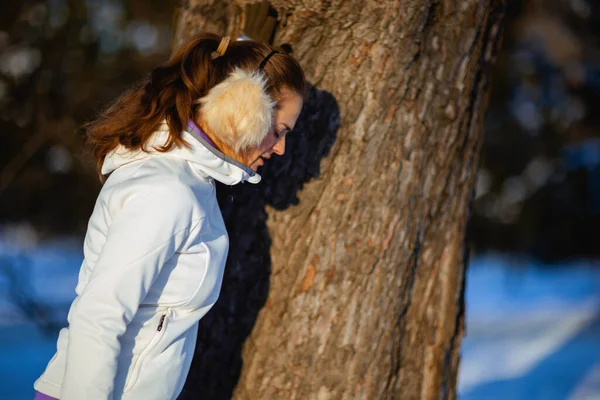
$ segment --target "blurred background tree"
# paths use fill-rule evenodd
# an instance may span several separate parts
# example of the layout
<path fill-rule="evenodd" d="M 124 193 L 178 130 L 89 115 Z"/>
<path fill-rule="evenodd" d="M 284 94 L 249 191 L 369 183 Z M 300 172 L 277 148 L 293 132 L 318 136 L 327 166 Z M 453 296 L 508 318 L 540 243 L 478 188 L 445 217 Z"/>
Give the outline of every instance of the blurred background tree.
<path fill-rule="evenodd" d="M 577 257 L 598 257 L 600 253 L 600 235 L 596 232 L 600 219 L 600 115 L 596 108 L 600 99 L 599 4 L 582 0 L 508 1 L 504 46 L 495 69 L 491 101 L 488 109 L 482 166 L 480 171 L 470 237 L 477 251 L 494 250 L 535 256 L 547 262 Z"/>
<path fill-rule="evenodd" d="M 100 186 L 91 165 L 81 154 L 81 123 L 92 118 L 112 99 L 140 79 L 153 67 L 169 57 L 172 36 L 170 26 L 175 4 L 171 1 L 67 0 L 33 1 L 7 0 L 2 2 L 0 16 L 0 131 L 3 135 L 0 150 L 0 223 L 29 223 L 40 237 L 59 234 L 82 234 Z"/>
<path fill-rule="evenodd" d="M 582 0 L 508 1 L 507 25 L 503 48 L 496 66 L 491 100 L 487 116 L 483 156 L 469 238 L 475 249 L 529 254 L 550 261 L 573 257 L 598 257 L 600 250 L 600 236 L 594 232 L 600 220 L 600 114 L 595 109 L 599 95 L 600 78 L 599 29 L 599 4 Z M 112 99 L 144 76 L 152 67 L 168 58 L 173 35 L 171 29 L 176 1 L 112 0 L 58 0 L 36 1 L 4 0 L 0 6 L 0 127 L 2 142 L 0 149 L 0 224 L 28 223 L 37 237 L 60 234 L 83 235 L 99 186 L 91 165 L 81 155 L 81 123 L 92 118 Z"/>

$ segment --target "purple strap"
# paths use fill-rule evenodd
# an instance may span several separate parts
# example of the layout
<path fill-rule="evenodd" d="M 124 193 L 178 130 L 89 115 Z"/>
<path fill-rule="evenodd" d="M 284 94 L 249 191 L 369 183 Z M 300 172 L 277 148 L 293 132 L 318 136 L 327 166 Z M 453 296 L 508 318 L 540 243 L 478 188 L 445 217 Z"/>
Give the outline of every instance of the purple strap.
<path fill-rule="evenodd" d="M 197 135 L 201 137 L 209 143 L 214 147 L 218 147 L 216 145 L 201 128 L 197 126 L 193 120 L 189 120 L 187 125 L 187 129 L 191 131 Z"/>
<path fill-rule="evenodd" d="M 35 395 L 34 400 L 60 400 L 55 398 L 41 393 L 36 391 Z"/>

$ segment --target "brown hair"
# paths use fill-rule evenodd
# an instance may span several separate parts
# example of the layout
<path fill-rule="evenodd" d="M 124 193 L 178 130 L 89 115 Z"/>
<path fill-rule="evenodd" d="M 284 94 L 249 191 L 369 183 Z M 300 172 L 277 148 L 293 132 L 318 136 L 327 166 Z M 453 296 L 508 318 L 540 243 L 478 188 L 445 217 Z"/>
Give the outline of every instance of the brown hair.
<path fill-rule="evenodd" d="M 257 69 L 263 59 L 274 49 L 269 45 L 253 41 L 231 41 L 224 55 L 213 60 L 210 55 L 217 50 L 222 37 L 209 33 L 202 33 L 185 42 L 173 55 L 169 61 L 151 71 L 148 77 L 136 87 L 124 93 L 95 120 L 85 124 L 86 134 L 84 145 L 96 163 L 96 167 L 101 180 L 104 180 L 100 171 L 106 155 L 120 145 L 130 149 L 141 149 L 146 151 L 145 145 L 165 119 L 169 128 L 169 138 L 165 145 L 157 150 L 168 151 L 174 146 L 186 145 L 180 136 L 187 123 L 196 113 L 199 106 L 193 102 L 206 95 L 209 90 L 224 80 L 234 68 L 238 67 L 248 71 Z M 305 97 L 306 87 L 304 74 L 299 64 L 292 56 L 282 52 L 273 55 L 262 69 L 268 83 L 267 92 L 276 100 L 283 90 L 287 89 Z"/>

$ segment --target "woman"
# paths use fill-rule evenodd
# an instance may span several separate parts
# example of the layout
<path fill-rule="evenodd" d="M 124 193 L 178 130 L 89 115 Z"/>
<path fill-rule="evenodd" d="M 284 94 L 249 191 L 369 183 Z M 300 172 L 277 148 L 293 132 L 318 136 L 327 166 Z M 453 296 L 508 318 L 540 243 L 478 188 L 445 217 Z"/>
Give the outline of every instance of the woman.
<path fill-rule="evenodd" d="M 258 42 L 229 40 L 212 34 L 202 34 L 184 44 L 166 64 L 155 69 L 142 86 L 121 96 L 102 117 L 88 125 L 86 143 L 97 163 L 101 179 L 106 179 L 89 222 L 84 244 L 84 260 L 80 270 L 75 299 L 68 314 L 69 326 L 60 331 L 55 355 L 40 378 L 35 382 L 36 398 L 59 398 L 63 400 L 124 399 L 175 399 L 182 389 L 194 352 L 198 322 L 218 299 L 228 247 L 228 238 L 215 195 L 215 180 L 230 185 L 245 181 L 256 184 L 261 178 L 255 171 L 274 153 L 282 156 L 285 150 L 285 134 L 293 129 L 301 109 L 305 86 L 304 75 L 298 63 L 290 56 Z"/>

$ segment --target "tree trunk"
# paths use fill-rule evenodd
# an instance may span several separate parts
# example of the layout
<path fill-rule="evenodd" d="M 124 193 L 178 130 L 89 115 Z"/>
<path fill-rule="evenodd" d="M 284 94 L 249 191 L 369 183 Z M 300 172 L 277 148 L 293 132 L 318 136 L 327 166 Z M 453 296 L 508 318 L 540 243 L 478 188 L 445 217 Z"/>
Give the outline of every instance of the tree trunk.
<path fill-rule="evenodd" d="M 489 84 L 488 71 L 497 50 L 504 7 L 501 0 L 436 1 L 306 0 L 272 2 L 280 17 L 274 44 L 289 43 L 313 87 L 298 125 L 303 133 L 288 141 L 287 154 L 265 168 L 261 185 L 221 189 L 220 195 L 231 238 L 230 258 L 220 300 L 201 324 L 197 352 L 183 398 L 292 399 L 414 399 L 455 398 L 460 343 L 464 328 L 465 231 L 478 164 L 483 129 L 482 124 Z M 179 12 L 175 43 L 202 30 L 237 36 L 243 15 L 239 3 L 216 0 L 186 0 Z M 243 347 L 243 365 L 239 354 Z"/>

